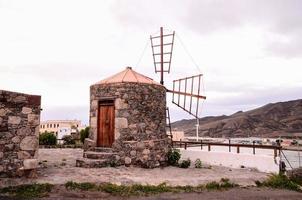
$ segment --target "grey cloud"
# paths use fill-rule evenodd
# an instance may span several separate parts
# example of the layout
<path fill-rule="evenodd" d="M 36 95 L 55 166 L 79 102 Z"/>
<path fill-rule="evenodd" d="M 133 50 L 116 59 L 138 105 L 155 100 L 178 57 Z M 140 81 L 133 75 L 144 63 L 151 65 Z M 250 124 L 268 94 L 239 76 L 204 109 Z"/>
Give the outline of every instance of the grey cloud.
<path fill-rule="evenodd" d="M 178 23 L 183 26 L 201 35 L 208 34 L 219 31 L 226 31 L 251 25 L 261 28 L 266 34 L 268 43 L 263 46 L 266 51 L 271 54 L 288 58 L 300 56 L 302 53 L 302 24 L 302 1 L 298 0 L 230 0 L 226 1 L 218 0 L 210 0 L 200 1 L 196 0 L 182 1 L 177 1 L 152 1 L 152 4 L 139 1 L 135 1 L 130 4 L 123 3 L 123 1 L 117 1 L 112 7 L 114 14 L 121 24 L 138 28 L 146 28 L 154 25 L 159 26 L 163 24 L 170 23 L 174 25 Z M 286 43 L 280 42 L 278 39 L 274 40 L 270 40 L 271 35 L 279 35 L 286 38 L 290 42 Z"/>

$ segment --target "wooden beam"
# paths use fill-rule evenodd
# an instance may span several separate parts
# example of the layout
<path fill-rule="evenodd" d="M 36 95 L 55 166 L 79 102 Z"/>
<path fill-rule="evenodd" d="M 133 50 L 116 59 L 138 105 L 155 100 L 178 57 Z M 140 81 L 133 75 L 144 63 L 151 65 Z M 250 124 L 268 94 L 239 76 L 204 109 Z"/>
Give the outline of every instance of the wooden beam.
<path fill-rule="evenodd" d="M 203 99 L 206 99 L 206 96 L 199 95 L 187 93 L 178 91 L 168 90 L 166 91 L 174 94 L 182 95 L 189 96 L 190 96 Z"/>

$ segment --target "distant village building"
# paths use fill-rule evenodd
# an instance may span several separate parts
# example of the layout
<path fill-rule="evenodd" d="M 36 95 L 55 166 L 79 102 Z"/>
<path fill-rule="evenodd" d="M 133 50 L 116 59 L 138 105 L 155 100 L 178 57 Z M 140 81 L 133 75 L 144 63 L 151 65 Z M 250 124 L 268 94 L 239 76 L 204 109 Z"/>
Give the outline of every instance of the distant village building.
<path fill-rule="evenodd" d="M 40 133 L 42 133 L 46 131 L 49 132 L 53 132 L 56 136 L 58 140 L 60 140 L 66 135 L 70 135 L 75 134 L 81 130 L 85 128 L 85 126 L 82 126 L 80 120 L 48 120 L 40 123 Z"/>
<path fill-rule="evenodd" d="M 184 131 L 172 131 L 173 141 L 184 141 L 185 139 Z"/>

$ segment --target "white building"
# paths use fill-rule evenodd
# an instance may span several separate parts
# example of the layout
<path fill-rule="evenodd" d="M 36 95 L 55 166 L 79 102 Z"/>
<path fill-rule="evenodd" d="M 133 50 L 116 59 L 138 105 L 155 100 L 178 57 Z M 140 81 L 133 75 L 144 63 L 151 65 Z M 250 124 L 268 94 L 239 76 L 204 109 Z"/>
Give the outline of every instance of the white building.
<path fill-rule="evenodd" d="M 57 139 L 63 139 L 61 138 L 65 135 L 71 135 L 71 134 L 81 130 L 82 129 L 86 127 L 84 126 L 82 126 L 80 120 L 48 120 L 40 123 L 40 133 L 42 133 L 46 131 L 49 132 L 53 132 L 57 137 Z"/>

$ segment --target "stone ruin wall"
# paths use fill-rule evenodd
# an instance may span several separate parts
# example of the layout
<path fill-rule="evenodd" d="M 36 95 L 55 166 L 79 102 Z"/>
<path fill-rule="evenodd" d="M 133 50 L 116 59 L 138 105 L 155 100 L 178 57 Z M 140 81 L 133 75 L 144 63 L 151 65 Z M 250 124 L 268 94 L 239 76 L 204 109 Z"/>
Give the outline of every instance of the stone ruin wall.
<path fill-rule="evenodd" d="M 169 151 L 170 141 L 166 134 L 166 90 L 163 86 L 138 83 L 116 83 L 112 84 L 91 85 L 90 92 L 91 96 L 90 101 L 90 132 L 90 139 L 96 143 L 97 131 L 97 116 L 99 101 L 105 98 L 113 98 L 115 102 L 115 141 L 113 145 L 113 151 L 118 153 L 117 162 L 128 165 L 135 165 L 143 167 L 151 168 L 166 164 L 167 158 L 167 152 Z"/>
<path fill-rule="evenodd" d="M 38 143 L 40 118 L 40 110 L 41 98 L 40 96 L 30 95 L 0 90 L 0 177 L 13 177 L 26 175 L 27 172 L 33 172 L 38 165 L 37 157 L 39 144 Z"/>

